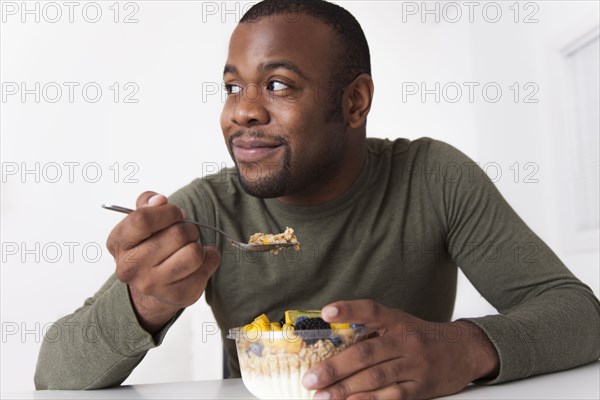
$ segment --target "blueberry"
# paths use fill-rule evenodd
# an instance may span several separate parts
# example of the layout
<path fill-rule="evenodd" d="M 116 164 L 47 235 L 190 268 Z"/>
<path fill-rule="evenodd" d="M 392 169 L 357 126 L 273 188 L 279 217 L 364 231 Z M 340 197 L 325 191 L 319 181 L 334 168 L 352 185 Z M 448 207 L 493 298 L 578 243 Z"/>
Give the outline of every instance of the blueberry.
<path fill-rule="evenodd" d="M 262 343 L 258 342 L 251 345 L 248 350 L 248 355 L 249 353 L 253 353 L 256 355 L 260 357 L 262 353 L 263 347 Z"/>
<path fill-rule="evenodd" d="M 309 318 L 306 316 L 300 316 L 296 318 L 295 323 L 298 324 L 296 323 L 300 322 L 304 320 L 306 320 Z"/>
<path fill-rule="evenodd" d="M 335 347 L 339 347 L 343 342 L 342 337 L 336 334 L 331 334 L 328 338 L 332 343 Z"/>

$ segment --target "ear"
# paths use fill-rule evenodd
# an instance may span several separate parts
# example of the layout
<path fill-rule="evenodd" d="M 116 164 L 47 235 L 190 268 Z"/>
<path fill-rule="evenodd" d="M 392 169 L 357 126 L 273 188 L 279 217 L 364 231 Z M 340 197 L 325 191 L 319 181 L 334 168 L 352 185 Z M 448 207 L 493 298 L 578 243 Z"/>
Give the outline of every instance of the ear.
<path fill-rule="evenodd" d="M 367 74 L 362 74 L 357 77 L 348 85 L 346 90 L 347 96 L 346 101 L 347 107 L 347 116 L 348 126 L 351 128 L 357 128 L 362 126 L 366 123 L 366 119 L 371 107 L 374 90 L 374 84 L 371 76 Z"/>

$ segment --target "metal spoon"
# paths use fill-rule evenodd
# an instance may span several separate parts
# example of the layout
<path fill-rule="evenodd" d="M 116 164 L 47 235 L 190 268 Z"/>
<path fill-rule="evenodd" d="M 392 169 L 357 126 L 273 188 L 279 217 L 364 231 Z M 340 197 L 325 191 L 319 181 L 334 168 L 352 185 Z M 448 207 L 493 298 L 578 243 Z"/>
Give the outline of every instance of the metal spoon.
<path fill-rule="evenodd" d="M 207 225 L 189 219 L 185 219 L 184 222 L 193 224 L 199 227 L 205 228 L 216 232 L 223 236 L 232 246 L 243 250 L 257 252 L 265 252 L 274 251 L 294 246 L 296 243 L 271 243 L 267 244 L 259 243 L 244 243 L 233 239 L 225 232 L 217 228 Z M 135 210 L 111 204 L 102 204 L 102 207 L 106 209 L 123 213 L 128 214 Z"/>

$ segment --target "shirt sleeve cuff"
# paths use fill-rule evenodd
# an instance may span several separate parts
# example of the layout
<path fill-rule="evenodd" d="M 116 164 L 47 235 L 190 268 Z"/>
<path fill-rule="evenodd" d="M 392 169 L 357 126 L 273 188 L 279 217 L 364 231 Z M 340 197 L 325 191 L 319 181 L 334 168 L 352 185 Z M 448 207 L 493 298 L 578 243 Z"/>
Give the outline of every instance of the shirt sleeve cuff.
<path fill-rule="evenodd" d="M 184 310 L 178 311 L 160 331 L 153 335 L 148 332 L 139 324 L 132 305 L 127 284 L 117 280 L 112 287 L 108 290 L 97 300 L 98 305 L 95 309 L 98 333 L 111 349 L 124 356 L 129 357 L 140 355 L 161 344 L 165 337 L 167 332 Z"/>
<path fill-rule="evenodd" d="M 501 315 L 491 315 L 489 316 L 474 318 L 463 318 L 459 320 L 471 322 L 480 328 L 488 337 L 498 353 L 500 366 L 498 375 L 491 379 L 483 379 L 472 382 L 479 385 L 491 385 L 503 382 L 524 378 L 531 375 L 531 353 L 528 342 L 528 336 L 524 327 L 505 316 Z"/>

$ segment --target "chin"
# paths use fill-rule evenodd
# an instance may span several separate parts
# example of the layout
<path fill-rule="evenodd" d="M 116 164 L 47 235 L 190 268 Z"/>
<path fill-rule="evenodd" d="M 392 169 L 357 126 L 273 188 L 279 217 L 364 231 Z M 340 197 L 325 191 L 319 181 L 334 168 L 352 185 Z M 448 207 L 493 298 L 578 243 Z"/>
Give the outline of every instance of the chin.
<path fill-rule="evenodd" d="M 240 174 L 238 168 L 238 180 L 243 190 L 250 195 L 259 198 L 275 198 L 283 196 L 286 194 L 288 185 L 284 175 L 275 173 L 268 176 L 262 176 L 258 178 L 254 175 Z"/>

